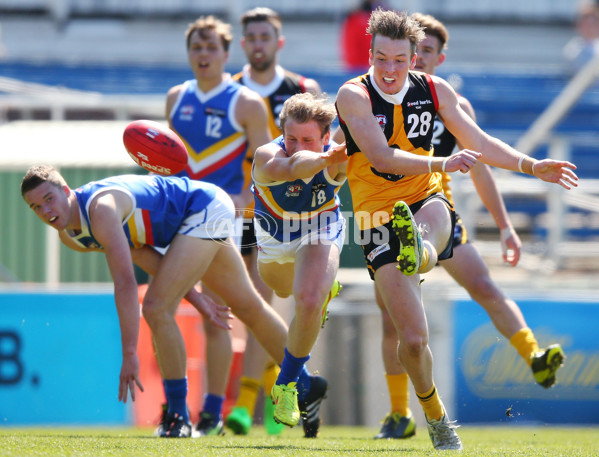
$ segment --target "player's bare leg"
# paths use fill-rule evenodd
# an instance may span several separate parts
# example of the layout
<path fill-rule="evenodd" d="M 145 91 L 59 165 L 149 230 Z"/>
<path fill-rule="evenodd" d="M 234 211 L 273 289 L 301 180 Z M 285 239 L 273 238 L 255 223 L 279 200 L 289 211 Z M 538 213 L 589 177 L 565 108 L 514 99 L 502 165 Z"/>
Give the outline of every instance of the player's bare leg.
<path fill-rule="evenodd" d="M 239 252 L 234 245 L 228 242 L 221 243 L 218 251 L 214 258 L 210 268 L 203 277 L 203 282 L 221 297 L 230 306 L 232 311 L 254 334 L 260 343 L 277 363 L 281 363 L 284 356 L 284 349 L 287 337 L 287 326 L 285 322 L 264 300 L 257 292 L 250 279 Z"/>
<path fill-rule="evenodd" d="M 182 298 L 199 280 L 208 268 L 213 258 L 220 248 L 216 242 L 177 234 L 162 259 L 144 297 L 143 314 L 151 330 L 158 363 L 164 380 L 168 406 L 164 436 L 186 437 L 191 435 L 191 425 L 188 415 L 186 401 L 187 384 L 186 377 L 186 354 L 183 338 L 175 319 L 176 310 Z"/>
<path fill-rule="evenodd" d="M 219 328 L 204 320 L 203 325 L 206 337 L 206 346 L 205 350 L 206 362 L 206 391 L 199 421 L 195 428 L 200 436 L 219 435 L 224 433 L 224 424 L 222 414 L 222 408 L 225 398 L 233 356 L 232 339 L 230 331 Z M 215 302 L 225 304 L 219 296 L 204 285 L 203 292 L 210 296 Z"/>

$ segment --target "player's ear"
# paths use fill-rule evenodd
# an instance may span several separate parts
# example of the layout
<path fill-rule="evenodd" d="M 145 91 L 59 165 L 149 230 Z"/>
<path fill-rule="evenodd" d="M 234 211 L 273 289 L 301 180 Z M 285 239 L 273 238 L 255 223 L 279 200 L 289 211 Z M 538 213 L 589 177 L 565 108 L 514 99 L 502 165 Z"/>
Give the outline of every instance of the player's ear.
<path fill-rule="evenodd" d="M 446 56 L 446 54 L 442 52 L 443 53 L 440 53 L 437 59 L 437 61 L 436 66 L 440 66 L 445 60 Z"/>
<path fill-rule="evenodd" d="M 372 50 L 373 49 L 369 49 L 368 54 L 369 52 L 368 62 L 370 67 L 371 65 L 372 67 L 374 60 Z"/>
<path fill-rule="evenodd" d="M 280 50 L 284 45 L 285 41 L 285 37 L 282 35 L 281 34 L 278 38 L 277 43 L 277 49 Z"/>
<path fill-rule="evenodd" d="M 413 69 L 415 67 L 418 55 L 416 54 L 418 53 L 414 53 L 413 57 L 412 57 L 410 65 L 410 69 Z"/>
<path fill-rule="evenodd" d="M 331 137 L 330 129 L 323 137 L 323 145 L 329 145 L 330 141 L 330 135 Z"/>
<path fill-rule="evenodd" d="M 70 189 L 68 185 L 63 185 L 62 188 L 64 192 L 67 197 L 70 195 Z"/>

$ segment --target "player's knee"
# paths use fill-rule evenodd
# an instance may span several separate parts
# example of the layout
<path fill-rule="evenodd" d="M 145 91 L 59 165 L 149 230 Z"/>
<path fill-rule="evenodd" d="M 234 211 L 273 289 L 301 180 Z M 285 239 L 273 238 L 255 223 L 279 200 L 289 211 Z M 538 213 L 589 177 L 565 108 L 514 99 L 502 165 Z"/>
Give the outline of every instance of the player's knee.
<path fill-rule="evenodd" d="M 173 318 L 173 315 L 166 310 L 159 302 L 155 300 L 151 297 L 146 295 L 143 301 L 142 310 L 142 314 L 144 318 L 148 324 L 151 328 L 167 319 Z"/>
<path fill-rule="evenodd" d="M 327 295 L 316 288 L 306 288 L 303 290 L 299 290 L 294 293 L 294 297 L 296 305 L 296 308 L 300 308 L 304 313 L 313 314 L 320 313 Z"/>
<path fill-rule="evenodd" d="M 417 333 L 412 333 L 402 340 L 400 344 L 400 351 L 404 352 L 407 356 L 412 357 L 419 357 L 426 351 L 428 344 L 428 339 L 425 334 Z"/>

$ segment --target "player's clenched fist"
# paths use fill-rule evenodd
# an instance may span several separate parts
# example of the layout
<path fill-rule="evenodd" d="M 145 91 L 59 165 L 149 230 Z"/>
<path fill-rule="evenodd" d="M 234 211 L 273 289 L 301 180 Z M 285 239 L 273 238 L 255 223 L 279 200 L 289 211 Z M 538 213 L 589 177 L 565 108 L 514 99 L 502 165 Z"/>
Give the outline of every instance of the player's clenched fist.
<path fill-rule="evenodd" d="M 453 172 L 460 171 L 463 173 L 467 173 L 476 163 L 481 156 L 481 153 L 465 149 L 455 153 L 444 160 L 443 165 L 443 171 L 448 172 Z"/>

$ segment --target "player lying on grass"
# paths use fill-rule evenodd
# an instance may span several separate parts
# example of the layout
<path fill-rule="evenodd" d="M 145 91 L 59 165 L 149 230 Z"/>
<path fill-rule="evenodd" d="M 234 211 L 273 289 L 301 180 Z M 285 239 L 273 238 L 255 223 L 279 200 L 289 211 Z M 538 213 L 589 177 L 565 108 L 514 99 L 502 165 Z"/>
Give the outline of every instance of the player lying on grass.
<path fill-rule="evenodd" d="M 252 285 L 238 250 L 229 238 L 234 225 L 234 205 L 229 196 L 217 186 L 184 178 L 153 176 L 123 175 L 89 183 L 75 190 L 71 189 L 57 170 L 49 166 L 34 166 L 28 170 L 21 184 L 21 193 L 28 205 L 43 222 L 58 230 L 61 241 L 69 247 L 84 252 L 103 251 L 114 283 L 115 299 L 120 324 L 123 357 L 119 383 L 119 400 L 126 402 L 129 392 L 135 400 L 135 384 L 143 391 L 139 373 L 139 362 L 136 354 L 140 319 L 138 290 L 133 267 L 133 260 L 154 276 L 143 300 L 142 312 L 151 330 L 169 407 L 167 424 L 160 435 L 164 437 L 191 437 L 192 431 L 186 405 L 187 386 L 185 345 L 175 319 L 176 310 L 182 298 L 201 280 L 233 305 L 232 312 L 244 322 L 277 363 L 282 363 L 287 335 L 286 324 L 260 296 Z M 304 368 L 298 382 L 309 390 L 310 377 Z M 148 246 L 169 248 L 163 256 L 148 249 L 138 250 Z"/>

